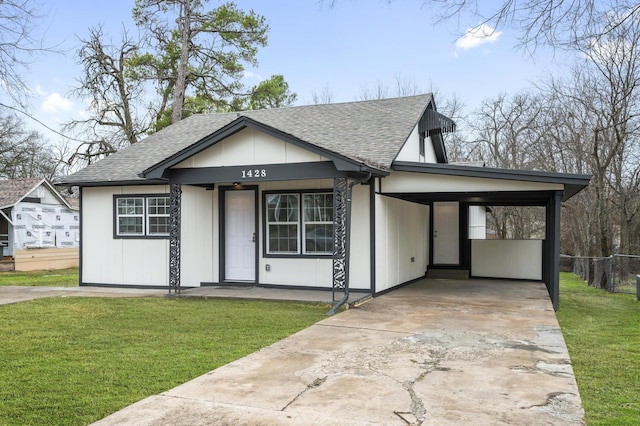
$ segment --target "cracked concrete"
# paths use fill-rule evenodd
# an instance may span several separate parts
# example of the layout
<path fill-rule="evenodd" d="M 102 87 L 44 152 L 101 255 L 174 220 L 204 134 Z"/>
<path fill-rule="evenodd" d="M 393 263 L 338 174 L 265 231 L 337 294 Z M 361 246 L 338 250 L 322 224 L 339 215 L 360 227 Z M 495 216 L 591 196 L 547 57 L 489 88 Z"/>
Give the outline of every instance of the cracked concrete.
<path fill-rule="evenodd" d="M 528 424 L 571 425 L 584 424 L 582 407 L 565 344 L 543 284 L 534 282 L 425 280 L 380 296 L 356 309 L 338 314 L 257 352 L 161 394 L 143 400 L 98 422 L 99 425 L 202 425 L 206 424 L 237 425 L 309 424 L 314 425 L 424 425 L 478 424 L 509 425 Z"/>

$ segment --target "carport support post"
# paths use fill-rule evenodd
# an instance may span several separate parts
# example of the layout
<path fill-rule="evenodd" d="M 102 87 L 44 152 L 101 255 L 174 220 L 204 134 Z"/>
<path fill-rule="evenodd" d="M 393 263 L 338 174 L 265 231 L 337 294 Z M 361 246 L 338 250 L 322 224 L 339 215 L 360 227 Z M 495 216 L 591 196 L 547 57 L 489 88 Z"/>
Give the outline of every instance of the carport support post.
<path fill-rule="evenodd" d="M 335 294 L 336 290 L 343 290 L 346 296 L 348 293 L 349 233 L 349 214 L 348 189 L 347 178 L 335 178 L 333 191 L 334 225 L 333 275 L 333 300 L 335 303 Z"/>
<path fill-rule="evenodd" d="M 561 207 L 563 191 L 554 191 L 546 208 L 546 230 L 545 253 L 545 266 L 543 269 L 545 273 L 544 280 L 555 311 L 559 309 L 559 295 L 560 247 L 560 229 Z"/>
<path fill-rule="evenodd" d="M 181 198 L 182 190 L 180 184 L 170 184 L 170 204 L 169 227 L 169 294 L 173 293 L 180 294 L 181 287 L 180 284 L 180 263 L 181 251 L 180 247 L 181 233 Z"/>

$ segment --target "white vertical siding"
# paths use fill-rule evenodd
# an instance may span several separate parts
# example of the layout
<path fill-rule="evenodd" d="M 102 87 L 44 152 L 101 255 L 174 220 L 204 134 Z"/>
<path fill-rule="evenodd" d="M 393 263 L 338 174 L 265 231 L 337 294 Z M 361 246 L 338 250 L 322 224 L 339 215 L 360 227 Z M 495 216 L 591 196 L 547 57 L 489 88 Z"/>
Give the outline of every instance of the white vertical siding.
<path fill-rule="evenodd" d="M 376 195 L 376 286 L 375 291 L 379 292 L 425 275 L 428 263 L 428 229 L 429 207 L 389 197 Z"/>
<path fill-rule="evenodd" d="M 201 188 L 183 185 L 182 190 L 181 244 L 181 285 L 187 287 L 197 287 L 203 282 L 216 282 L 218 278 L 217 270 L 218 264 L 218 248 L 217 241 L 218 219 L 217 212 L 218 190 L 210 191 Z"/>
<path fill-rule="evenodd" d="M 367 185 L 357 185 L 353 187 L 352 198 L 351 218 L 350 249 L 350 288 L 368 290 L 371 288 L 371 272 L 370 268 L 371 260 L 371 253 L 370 246 L 371 242 L 370 233 L 370 208 L 369 195 L 370 187 Z"/>
<path fill-rule="evenodd" d="M 169 186 L 153 186 L 84 188 L 82 204 L 83 268 L 83 282 L 97 284 L 151 286 L 167 286 L 168 282 L 169 239 L 121 239 L 113 237 L 114 212 L 113 199 L 114 194 L 136 194 L 169 193 Z M 223 234 L 219 228 L 219 190 L 208 191 L 201 188 L 184 185 L 182 189 L 181 246 L 181 285 L 185 287 L 198 287 L 204 282 L 215 283 L 220 281 L 220 261 L 219 239 Z M 318 258 L 266 258 L 263 251 L 263 220 L 260 215 L 258 238 L 258 283 L 265 284 L 332 288 L 332 257 Z M 352 289 L 369 289 L 371 280 L 370 273 L 370 234 L 369 186 L 357 185 L 353 188 L 352 201 L 350 285 Z M 258 196 L 258 214 L 263 215 L 262 191 L 295 190 L 333 190 L 333 180 L 317 180 L 281 182 L 265 182 L 260 184 Z M 271 271 L 265 271 L 268 263 Z"/>
<path fill-rule="evenodd" d="M 280 164 L 305 162 L 328 161 L 322 156 L 253 129 L 244 129 L 178 164 L 174 168 L 232 166 L 251 165 Z"/>
<path fill-rule="evenodd" d="M 471 275 L 478 277 L 521 279 L 542 280 L 542 264 L 543 240 L 473 240 L 471 248 Z"/>
<path fill-rule="evenodd" d="M 164 286 L 168 285 L 168 239 L 121 239 L 113 237 L 114 216 L 113 195 L 128 194 L 168 193 L 169 188 L 163 185 L 152 186 L 110 187 L 83 188 L 81 217 L 82 223 L 82 282 L 89 284 L 132 285 L 145 285 Z"/>
<path fill-rule="evenodd" d="M 425 152 L 424 156 L 420 155 L 420 139 L 418 130 L 418 126 L 416 126 L 411 133 L 394 161 L 422 162 L 427 163 L 437 163 L 437 158 L 431 137 L 425 137 Z"/>
<path fill-rule="evenodd" d="M 469 239 L 486 239 L 486 208 L 483 206 L 469 206 Z"/>
<path fill-rule="evenodd" d="M 331 288 L 333 279 L 332 264 L 332 257 L 320 258 L 307 258 L 303 257 L 287 258 L 276 258 L 263 256 L 264 238 L 263 222 L 262 217 L 259 222 L 259 280 L 261 284 L 298 286 L 305 287 L 322 287 Z M 350 289 L 370 289 L 369 212 L 369 187 L 365 185 L 356 185 L 353 190 L 352 203 L 350 278 Z M 288 182 L 266 182 L 260 185 L 260 191 L 320 189 L 333 190 L 333 181 L 329 179 L 315 180 Z M 260 216 L 263 212 L 263 197 L 260 193 Z M 270 270 L 266 271 L 267 264 Z"/>

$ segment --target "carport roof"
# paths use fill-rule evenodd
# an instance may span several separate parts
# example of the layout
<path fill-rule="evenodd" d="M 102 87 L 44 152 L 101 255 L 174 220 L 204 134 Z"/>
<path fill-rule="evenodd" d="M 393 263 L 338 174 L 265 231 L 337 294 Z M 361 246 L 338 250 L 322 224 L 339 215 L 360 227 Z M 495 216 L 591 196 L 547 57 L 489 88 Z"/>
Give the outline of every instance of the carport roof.
<path fill-rule="evenodd" d="M 521 170 L 517 170 L 483 167 L 433 163 L 397 162 L 392 163 L 392 170 L 399 171 L 466 177 L 505 180 L 510 180 L 524 182 L 529 182 L 555 184 L 563 185 L 564 189 L 563 201 L 567 200 L 586 187 L 591 179 L 591 175 L 557 173 L 537 171 Z"/>

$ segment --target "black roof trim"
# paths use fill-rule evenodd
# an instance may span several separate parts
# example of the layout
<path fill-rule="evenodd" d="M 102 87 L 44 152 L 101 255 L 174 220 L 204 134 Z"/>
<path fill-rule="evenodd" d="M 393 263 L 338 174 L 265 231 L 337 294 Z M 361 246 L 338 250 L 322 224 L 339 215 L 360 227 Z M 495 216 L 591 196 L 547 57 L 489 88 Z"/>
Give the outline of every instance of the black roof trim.
<path fill-rule="evenodd" d="M 177 164 L 242 130 L 248 128 L 254 129 L 327 158 L 334 162 L 337 169 L 341 171 L 359 171 L 370 172 L 377 176 L 386 176 L 390 172 L 372 167 L 363 163 L 357 162 L 334 152 L 309 143 L 277 129 L 259 122 L 246 116 L 239 116 L 237 119 L 204 138 L 155 165 L 143 171 L 139 176 L 146 179 L 168 179 L 167 170 Z"/>
<path fill-rule="evenodd" d="M 130 186 L 139 185 L 143 186 L 150 185 L 167 185 L 170 183 L 168 181 L 159 179 L 141 179 L 139 180 L 126 180 L 118 181 L 114 180 L 102 181 L 94 181 L 80 182 L 82 181 L 66 182 L 63 179 L 55 183 L 57 185 L 71 187 L 77 186 L 80 187 L 93 187 L 116 186 Z"/>
<path fill-rule="evenodd" d="M 589 185 L 591 175 L 556 173 L 537 171 L 502 169 L 496 168 L 430 163 L 398 162 L 394 162 L 391 170 L 423 173 L 470 177 L 520 181 L 561 184 L 565 187 L 563 201 L 567 200 Z"/>

